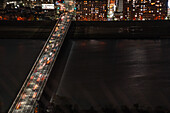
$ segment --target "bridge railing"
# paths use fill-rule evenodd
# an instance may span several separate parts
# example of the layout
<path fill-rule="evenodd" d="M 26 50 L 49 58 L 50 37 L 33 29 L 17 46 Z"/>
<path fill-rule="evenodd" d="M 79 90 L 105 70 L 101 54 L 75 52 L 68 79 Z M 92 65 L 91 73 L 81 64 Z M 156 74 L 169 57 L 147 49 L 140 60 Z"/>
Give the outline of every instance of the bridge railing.
<path fill-rule="evenodd" d="M 56 23 L 52 31 L 42 49 L 31 70 L 28 75 L 17 96 L 14 101 L 11 107 L 10 108 L 8 113 L 13 113 L 32 112 L 34 107 L 35 107 L 36 102 L 40 97 L 43 91 L 45 85 L 47 81 L 50 74 L 52 68 L 56 59 L 62 44 L 65 36 L 68 30 L 69 26 L 71 22 L 71 17 L 70 13 L 66 13 L 68 14 L 62 14 L 59 19 Z M 47 65 L 47 62 L 41 66 L 40 63 L 43 57 L 43 59 L 45 59 L 46 51 L 47 53 L 47 48 L 50 44 L 51 43 L 50 40 L 52 40 L 53 36 L 53 35 L 58 34 L 59 36 L 61 31 L 66 33 L 60 34 L 63 36 L 59 37 L 61 36 L 55 37 L 57 38 L 54 43 L 59 48 L 51 49 L 50 50 L 48 54 L 52 54 L 53 50 L 57 50 L 53 53 L 55 53 L 53 57 L 47 57 L 46 59 L 50 59 L 51 62 L 50 65 Z M 27 95 L 25 94 L 26 90 L 30 90 L 30 92 L 36 94 L 34 95 L 29 94 Z M 31 90 L 28 86 L 30 85 L 30 83 L 34 84 L 34 85 Z M 44 74 L 43 76 L 42 73 L 43 71 L 44 73 L 44 66 L 48 67 L 47 68 Z M 35 74 L 39 73 L 36 71 L 39 69 L 41 70 L 39 74 L 37 75 Z M 29 98 L 25 101 L 22 101 L 27 97 Z M 63 27 L 67 27 L 66 28 L 64 31 Z M 70 19 L 70 20 L 67 24 L 68 19 Z M 36 90 L 37 88 L 37 92 L 32 90 Z M 36 80 L 33 81 L 34 78 L 36 79 Z M 62 22 L 64 26 L 61 26 L 62 25 Z M 56 29 L 56 28 L 58 28 L 57 32 Z M 37 80 L 39 79 L 40 78 L 41 80 Z M 38 81 L 40 81 L 42 82 L 37 82 Z M 29 101 L 29 104 L 25 104 L 28 103 Z M 66 17 L 70 16 L 69 17 L 69 18 Z M 60 24 L 61 24 L 60 27 L 59 24 Z M 39 87 L 39 88 L 36 87 L 40 86 Z M 30 77 L 35 77 L 33 78 Z M 29 96 L 31 95 L 32 97 Z M 45 60 L 46 61 L 48 60 Z M 43 69 L 40 69 L 41 68 Z M 34 97 L 36 98 L 33 98 Z"/>

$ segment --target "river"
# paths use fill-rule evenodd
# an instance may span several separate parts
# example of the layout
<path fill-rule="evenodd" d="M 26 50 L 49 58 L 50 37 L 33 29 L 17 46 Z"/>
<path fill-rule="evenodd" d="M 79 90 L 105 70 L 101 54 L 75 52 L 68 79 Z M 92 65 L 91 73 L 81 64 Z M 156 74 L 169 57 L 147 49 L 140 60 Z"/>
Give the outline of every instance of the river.
<path fill-rule="evenodd" d="M 80 109 L 87 109 L 91 106 L 98 108 L 112 104 L 114 106 L 119 107 L 122 105 L 126 105 L 130 107 L 137 103 L 143 106 L 148 106 L 153 107 L 158 106 L 169 107 L 170 105 L 170 47 L 170 40 L 125 40 L 127 39 L 119 40 L 91 40 L 73 40 L 73 45 L 71 49 L 67 64 L 65 69 L 59 89 L 57 94 L 66 98 L 75 104 L 79 105 Z"/>
<path fill-rule="evenodd" d="M 136 103 L 146 106 L 154 107 L 160 105 L 166 107 L 170 107 L 170 96 L 169 98 L 170 90 L 170 40 L 125 40 L 127 39 L 119 40 L 114 39 L 104 40 L 93 40 L 91 39 L 87 40 L 81 39 L 83 40 L 72 40 L 72 46 L 65 68 L 57 94 L 64 97 L 69 98 L 74 104 L 78 104 L 80 108 L 84 109 L 93 106 L 97 108 L 107 105 L 111 104 L 117 107 L 122 105 L 126 105 L 132 107 Z M 0 39 L 0 85 L 0 100 L 2 104 L 2 110 L 3 112 L 7 111 L 15 98 L 17 94 L 35 61 L 42 47 L 46 40 L 18 39 Z"/>
<path fill-rule="evenodd" d="M 36 59 L 39 54 L 41 49 L 43 46 L 45 42 L 45 40 L 41 40 L 25 39 L 0 39 L 0 96 L 1 110 L 0 112 L 7 112 L 9 108 L 14 100 L 20 89 L 23 83 L 32 67 Z"/>

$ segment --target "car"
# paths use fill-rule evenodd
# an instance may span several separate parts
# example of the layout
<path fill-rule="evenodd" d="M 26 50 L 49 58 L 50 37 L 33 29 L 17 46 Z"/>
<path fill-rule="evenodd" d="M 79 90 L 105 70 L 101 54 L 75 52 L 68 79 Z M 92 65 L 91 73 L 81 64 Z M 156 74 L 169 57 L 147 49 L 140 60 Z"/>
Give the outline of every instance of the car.
<path fill-rule="evenodd" d="M 48 50 L 46 47 L 44 51 L 47 52 Z"/>
<path fill-rule="evenodd" d="M 49 40 L 49 43 L 54 43 L 55 41 L 56 40 L 51 40 L 53 39 Z"/>
<path fill-rule="evenodd" d="M 55 47 L 53 50 L 55 53 L 58 49 L 58 47 Z"/>
<path fill-rule="evenodd" d="M 54 47 L 54 43 L 50 44 L 50 47 L 53 48 Z"/>
<path fill-rule="evenodd" d="M 27 95 L 28 94 L 29 94 L 30 91 L 31 93 L 32 89 L 30 88 L 26 88 L 25 90 Z"/>
<path fill-rule="evenodd" d="M 64 26 L 60 29 L 64 30 Z"/>
<path fill-rule="evenodd" d="M 23 93 L 22 98 L 24 101 L 28 96 L 29 98 L 29 95 L 25 93 Z"/>
<path fill-rule="evenodd" d="M 47 70 L 43 69 L 42 72 L 44 74 L 46 74 Z"/>
<path fill-rule="evenodd" d="M 23 98 L 21 99 L 25 99 L 26 98 L 26 94 L 24 92 L 21 97 Z"/>
<path fill-rule="evenodd" d="M 59 34 L 56 36 L 60 37 L 62 35 Z"/>
<path fill-rule="evenodd" d="M 53 52 L 51 52 L 50 51 L 49 56 L 52 56 Z"/>
<path fill-rule="evenodd" d="M 54 38 L 55 40 L 57 32 L 55 32 L 53 33 L 51 38 Z"/>
<path fill-rule="evenodd" d="M 31 105 L 25 105 L 26 110 L 25 108 L 24 111 L 25 112 L 29 112 L 27 110 L 31 109 Z"/>
<path fill-rule="evenodd" d="M 53 58 L 55 56 L 54 52 L 51 57 Z"/>
<path fill-rule="evenodd" d="M 52 61 L 50 60 L 48 60 L 47 63 L 48 64 Z"/>
<path fill-rule="evenodd" d="M 58 31 L 58 27 L 56 27 L 55 30 L 56 33 Z"/>
<path fill-rule="evenodd" d="M 30 78 L 31 81 L 34 77 L 34 76 L 33 74 Z"/>
<path fill-rule="evenodd" d="M 65 16 L 62 16 L 61 18 L 62 22 Z"/>
<path fill-rule="evenodd" d="M 48 69 L 48 65 L 45 65 L 44 69 L 42 70 L 47 70 Z"/>
<path fill-rule="evenodd" d="M 41 81 L 45 81 L 43 80 L 47 77 L 43 76 L 41 79 Z"/>
<path fill-rule="evenodd" d="M 41 77 L 38 77 L 37 80 L 37 82 L 40 82 Z"/>
<path fill-rule="evenodd" d="M 44 60 L 48 59 L 47 58 L 46 54 L 43 59 Z"/>
<path fill-rule="evenodd" d="M 55 38 L 53 37 L 51 37 L 51 40 L 55 40 Z"/>
<path fill-rule="evenodd" d="M 44 75 L 41 73 L 40 72 L 39 77 L 42 77 Z"/>
<path fill-rule="evenodd" d="M 27 87 L 33 87 L 35 83 L 31 81 L 27 84 Z"/>
<path fill-rule="evenodd" d="M 45 65 L 45 63 L 41 63 L 37 69 L 39 70 L 43 69 L 43 68 Z"/>
<path fill-rule="evenodd" d="M 34 84 L 33 90 L 35 90 L 39 87 L 37 83 L 35 86 Z"/>
<path fill-rule="evenodd" d="M 71 21 L 69 20 L 71 19 L 67 19 L 67 22 Z"/>
<path fill-rule="evenodd" d="M 48 50 L 49 46 L 49 45 L 47 45 L 46 47 Z"/>
<path fill-rule="evenodd" d="M 39 76 L 40 72 L 36 72 L 35 74 L 34 72 L 35 79 L 34 80 Z"/>
<path fill-rule="evenodd" d="M 57 41 L 55 46 L 58 47 L 60 43 L 58 42 Z"/>
<path fill-rule="evenodd" d="M 21 106 L 21 102 L 20 102 L 16 105 L 16 109 L 19 109 Z"/>
<path fill-rule="evenodd" d="M 20 105 L 26 104 L 28 102 L 24 101 L 19 102 L 22 104 Z"/>
<path fill-rule="evenodd" d="M 37 92 L 34 92 L 33 96 L 31 97 L 34 98 L 35 98 L 37 94 Z"/>

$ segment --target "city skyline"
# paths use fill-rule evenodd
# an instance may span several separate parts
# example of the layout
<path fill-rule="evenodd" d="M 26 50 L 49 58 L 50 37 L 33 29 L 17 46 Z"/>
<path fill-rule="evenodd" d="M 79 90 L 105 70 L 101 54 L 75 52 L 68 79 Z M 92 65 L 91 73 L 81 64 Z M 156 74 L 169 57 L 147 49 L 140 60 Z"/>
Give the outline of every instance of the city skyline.
<path fill-rule="evenodd" d="M 168 19 L 170 14 L 170 10 L 168 4 L 169 4 L 168 0 L 74 0 L 63 0 L 63 1 L 62 3 L 68 6 L 68 5 L 70 1 L 74 4 L 72 8 L 75 12 L 77 21 L 104 21 L 123 20 L 163 20 Z M 26 7 L 34 8 L 34 7 L 38 6 L 42 7 L 42 4 L 54 4 L 54 11 L 58 9 L 57 3 L 62 1 L 62 0 L 35 0 L 36 1 L 28 0 L 19 0 L 23 2 L 21 2 L 17 3 L 17 1 L 15 4 L 15 8 L 17 6 L 16 3 L 18 4 L 21 3 Z M 14 2 L 10 2 L 11 0 L 6 0 L 6 5 L 11 4 L 13 4 L 15 1 L 16 0 L 12 0 Z M 69 10 L 67 9 L 62 9 L 65 10 Z M 63 7 L 62 5 L 61 9 Z"/>

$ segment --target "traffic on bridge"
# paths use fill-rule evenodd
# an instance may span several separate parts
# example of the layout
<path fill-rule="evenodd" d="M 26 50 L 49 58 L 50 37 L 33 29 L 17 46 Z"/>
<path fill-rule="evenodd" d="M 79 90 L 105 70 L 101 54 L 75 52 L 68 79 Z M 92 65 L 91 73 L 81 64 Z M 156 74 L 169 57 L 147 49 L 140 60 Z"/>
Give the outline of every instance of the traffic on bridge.
<path fill-rule="evenodd" d="M 34 112 L 35 107 L 37 106 L 37 102 L 41 96 L 42 93 L 47 81 L 53 66 L 62 45 L 65 37 L 70 26 L 72 17 L 72 13 L 68 12 L 64 12 L 60 17 L 53 29 L 42 50 L 41 51 L 35 63 L 25 81 L 21 89 L 13 103 L 8 113 L 30 113 Z"/>

